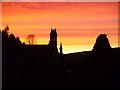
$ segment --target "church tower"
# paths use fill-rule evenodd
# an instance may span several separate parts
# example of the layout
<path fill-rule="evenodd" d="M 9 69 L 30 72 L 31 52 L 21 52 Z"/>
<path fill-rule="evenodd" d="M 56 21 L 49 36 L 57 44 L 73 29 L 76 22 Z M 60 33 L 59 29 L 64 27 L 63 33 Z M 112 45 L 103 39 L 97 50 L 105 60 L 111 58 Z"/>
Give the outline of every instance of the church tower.
<path fill-rule="evenodd" d="M 56 28 L 54 29 L 51 28 L 50 37 L 49 45 L 53 47 L 56 47 L 57 49 L 57 33 Z"/>

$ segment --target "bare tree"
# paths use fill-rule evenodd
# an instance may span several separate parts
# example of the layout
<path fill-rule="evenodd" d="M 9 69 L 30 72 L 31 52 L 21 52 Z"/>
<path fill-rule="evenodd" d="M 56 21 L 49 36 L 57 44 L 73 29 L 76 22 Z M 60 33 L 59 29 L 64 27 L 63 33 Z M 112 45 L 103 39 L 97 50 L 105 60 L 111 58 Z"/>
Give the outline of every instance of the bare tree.
<path fill-rule="evenodd" d="M 33 45 L 35 42 L 35 35 L 33 34 L 29 34 L 27 38 L 27 43 L 28 41 L 29 45 Z"/>

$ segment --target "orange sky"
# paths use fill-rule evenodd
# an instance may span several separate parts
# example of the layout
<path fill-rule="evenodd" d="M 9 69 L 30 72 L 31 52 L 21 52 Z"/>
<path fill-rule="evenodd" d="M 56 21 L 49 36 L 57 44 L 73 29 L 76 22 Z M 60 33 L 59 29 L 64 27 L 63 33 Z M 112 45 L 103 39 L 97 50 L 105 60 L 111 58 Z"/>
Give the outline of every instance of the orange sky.
<path fill-rule="evenodd" d="M 64 53 L 77 52 L 89 50 L 92 50 L 93 46 L 98 35 L 102 33 L 106 33 L 108 36 L 110 43 L 112 47 L 117 47 L 118 45 L 118 3 L 116 2 L 89 2 L 2 2 L 2 28 L 3 30 L 6 25 L 9 25 L 10 29 L 10 31 L 8 32 L 15 34 L 15 36 L 19 36 L 20 37 L 22 41 L 26 41 L 27 36 L 30 34 L 34 34 L 36 39 L 36 43 L 39 44 L 48 44 L 49 40 L 49 35 L 51 27 L 52 28 L 57 28 L 58 36 L 58 49 L 61 41 L 63 44 L 63 51 Z"/>

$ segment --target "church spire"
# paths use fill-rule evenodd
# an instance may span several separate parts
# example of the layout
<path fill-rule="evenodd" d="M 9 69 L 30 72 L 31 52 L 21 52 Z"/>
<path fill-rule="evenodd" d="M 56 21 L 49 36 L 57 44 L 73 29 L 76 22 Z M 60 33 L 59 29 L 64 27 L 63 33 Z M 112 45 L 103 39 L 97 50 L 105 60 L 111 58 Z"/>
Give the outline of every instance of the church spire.
<path fill-rule="evenodd" d="M 60 44 L 60 54 L 62 54 L 62 49 L 63 51 L 62 45 L 62 41 Z"/>

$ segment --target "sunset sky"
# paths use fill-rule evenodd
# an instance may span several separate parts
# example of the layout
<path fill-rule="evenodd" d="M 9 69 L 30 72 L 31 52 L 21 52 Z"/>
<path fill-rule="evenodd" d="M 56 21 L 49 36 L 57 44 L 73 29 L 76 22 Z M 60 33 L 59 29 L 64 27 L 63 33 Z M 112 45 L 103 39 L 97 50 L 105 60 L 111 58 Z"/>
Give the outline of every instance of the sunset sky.
<path fill-rule="evenodd" d="M 112 47 L 118 47 L 118 3 L 116 2 L 2 2 L 2 30 L 7 24 L 10 28 L 9 32 L 15 34 L 15 36 L 19 36 L 22 41 L 26 43 L 27 36 L 30 34 L 34 34 L 36 39 L 36 44 L 48 44 L 49 40 L 49 35 L 51 28 L 57 28 L 58 38 L 58 49 L 61 41 L 63 45 L 63 53 L 79 52 L 84 51 L 92 50 L 94 44 L 98 35 L 102 33 L 106 33 L 108 36 L 110 43 Z"/>

